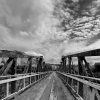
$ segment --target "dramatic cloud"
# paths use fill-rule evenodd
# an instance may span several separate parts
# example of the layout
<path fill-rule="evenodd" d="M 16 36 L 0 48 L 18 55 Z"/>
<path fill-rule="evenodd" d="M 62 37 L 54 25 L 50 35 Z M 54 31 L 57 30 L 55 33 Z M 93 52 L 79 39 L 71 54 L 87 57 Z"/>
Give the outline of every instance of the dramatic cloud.
<path fill-rule="evenodd" d="M 17 50 L 23 51 L 28 53 L 31 54 L 40 54 L 44 56 L 47 62 L 53 63 L 57 63 L 61 61 L 60 60 L 61 56 L 70 53 L 90 49 L 95 46 L 93 45 L 95 44 L 99 44 L 100 22 L 100 10 L 99 12 L 100 5 L 100 1 L 98 0 L 0 0 L 0 49 Z"/>

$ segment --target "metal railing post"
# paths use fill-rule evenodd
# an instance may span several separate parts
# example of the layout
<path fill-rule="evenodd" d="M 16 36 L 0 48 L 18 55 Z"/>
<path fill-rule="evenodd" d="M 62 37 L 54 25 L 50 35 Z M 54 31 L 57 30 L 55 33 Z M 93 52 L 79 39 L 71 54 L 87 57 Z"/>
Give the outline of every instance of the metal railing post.
<path fill-rule="evenodd" d="M 24 79 L 24 89 L 25 87 L 25 77 Z"/>
<path fill-rule="evenodd" d="M 34 76 L 34 81 L 36 81 L 36 76 Z"/>
<path fill-rule="evenodd" d="M 73 88 L 73 78 L 71 81 L 71 85 Z"/>
<path fill-rule="evenodd" d="M 78 95 L 79 91 L 79 82 L 77 80 L 77 91 L 76 91 Z"/>
<path fill-rule="evenodd" d="M 6 90 L 6 95 L 8 98 L 9 94 L 9 82 L 7 82 L 6 87 L 7 87 Z"/>
<path fill-rule="evenodd" d="M 30 85 L 31 83 L 31 76 L 30 78 Z"/>
<path fill-rule="evenodd" d="M 34 78 L 35 83 L 37 81 L 38 83 L 38 80 L 48 75 L 47 73 L 42 73 L 38 74 L 34 75 L 35 74 L 31 75 L 33 74 L 29 75 L 29 74 L 22 76 L 16 77 L 12 77 L 11 75 L 11 78 L 2 80 L 0 80 L 0 85 L 6 84 L 5 85 L 6 89 L 5 92 L 5 96 L 1 99 L 3 100 L 8 98 L 14 95 L 15 95 L 21 91 L 22 91 L 26 88 L 32 85 L 33 82 L 32 82 Z M 21 83 L 19 87 L 17 92 L 17 88 L 15 88 L 19 85 L 17 84 L 16 86 L 17 81 L 18 81 L 22 82 Z M 11 86 L 11 90 L 10 87 L 10 83 L 12 83 Z M 23 81 L 20 81 L 21 79 Z M 23 88 L 22 86 L 23 84 Z"/>

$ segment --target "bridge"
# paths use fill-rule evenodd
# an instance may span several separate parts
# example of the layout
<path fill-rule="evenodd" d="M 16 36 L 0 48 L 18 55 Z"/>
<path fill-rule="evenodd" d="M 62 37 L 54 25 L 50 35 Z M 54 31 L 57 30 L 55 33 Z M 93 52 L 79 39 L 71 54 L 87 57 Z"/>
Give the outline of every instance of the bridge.
<path fill-rule="evenodd" d="M 94 49 L 96 50 L 91 50 L 82 52 L 65 55 L 64 54 L 61 58 L 61 63 L 59 64 L 49 64 L 45 62 L 43 56 L 39 56 L 29 55 L 23 52 L 17 51 L 13 51 L 1 50 L 0 53 L 1 60 L 0 73 L 0 100 L 100 100 L 100 81 L 99 77 L 100 73 L 98 69 L 98 74 L 94 71 L 93 72 L 92 67 L 87 60 L 86 57 L 90 56 L 88 57 L 100 56 L 100 49 Z M 74 65 L 73 62 L 73 58 L 75 58 L 77 62 L 77 65 Z M 55 70 L 51 67 L 56 66 Z M 95 71 L 96 66 L 95 65 L 94 69 Z"/>

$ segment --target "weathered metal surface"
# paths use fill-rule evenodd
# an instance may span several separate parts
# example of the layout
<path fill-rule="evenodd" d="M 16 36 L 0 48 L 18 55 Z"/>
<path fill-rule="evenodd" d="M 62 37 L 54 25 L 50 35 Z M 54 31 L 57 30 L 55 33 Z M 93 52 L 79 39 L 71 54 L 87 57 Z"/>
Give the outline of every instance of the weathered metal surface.
<path fill-rule="evenodd" d="M 83 95 L 84 100 L 100 100 L 100 91 L 90 87 L 91 86 L 84 85 L 83 90 L 84 88 Z"/>
<path fill-rule="evenodd" d="M 66 74 L 57 72 L 64 78 L 62 79 L 69 78 L 73 79 L 73 84 L 69 84 L 81 97 L 85 100 L 100 100 L 100 85 L 96 83 L 82 79 L 79 78 L 74 76 L 75 75 Z M 76 84 L 76 82 L 79 83 L 79 81 L 82 85 L 81 89 L 79 84 Z M 80 89 L 80 91 L 76 91 L 79 90 Z"/>
<path fill-rule="evenodd" d="M 73 56 L 71 57 L 84 56 L 100 56 L 100 49 L 94 49 L 96 50 L 91 50 L 87 51 L 89 50 L 82 52 L 69 54 L 65 56 L 62 57 L 64 57 Z"/>
<path fill-rule="evenodd" d="M 40 57 L 37 62 L 38 63 L 37 66 L 37 72 L 42 72 L 43 68 L 43 59 L 44 61 L 43 57 Z"/>
<path fill-rule="evenodd" d="M 100 83 L 100 79 L 98 79 L 94 77 L 95 75 L 95 73 L 93 73 L 90 67 L 90 65 L 85 58 L 87 56 L 100 56 L 100 49 L 97 49 L 93 50 L 89 50 L 81 52 L 69 54 L 64 56 L 62 56 L 62 58 L 66 58 L 66 59 L 68 58 L 69 63 L 70 61 L 69 57 L 70 58 L 72 57 L 76 57 L 78 58 L 77 73 L 79 75 L 75 75 L 75 73 L 72 74 L 71 71 L 73 66 L 70 62 L 68 65 L 66 65 L 69 71 L 68 72 L 67 77 L 65 74 L 64 79 L 66 80 L 67 78 L 67 81 L 66 81 L 70 86 L 74 88 L 79 95 L 85 100 L 100 100 L 100 85 L 97 83 Z M 75 71 L 74 67 L 73 69 L 73 73 Z M 61 71 L 66 72 L 64 69 Z M 99 70 L 98 73 L 99 75 Z M 71 67 L 68 67 L 69 66 Z"/>

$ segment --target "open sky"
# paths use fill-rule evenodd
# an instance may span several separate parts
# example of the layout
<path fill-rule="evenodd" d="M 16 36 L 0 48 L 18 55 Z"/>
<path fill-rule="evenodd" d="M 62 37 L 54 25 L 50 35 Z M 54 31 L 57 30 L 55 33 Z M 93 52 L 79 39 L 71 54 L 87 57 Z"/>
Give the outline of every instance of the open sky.
<path fill-rule="evenodd" d="M 60 61 L 61 56 L 73 52 L 82 51 L 90 49 L 99 48 L 100 46 L 100 39 L 99 41 L 100 35 L 100 10 L 99 12 L 100 6 L 100 0 L 66 0 L 66 3 L 65 0 L 0 0 L 0 49 L 17 50 L 30 53 L 43 55 L 46 61 L 52 63 L 59 63 Z"/>

